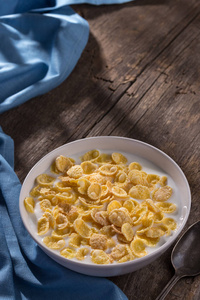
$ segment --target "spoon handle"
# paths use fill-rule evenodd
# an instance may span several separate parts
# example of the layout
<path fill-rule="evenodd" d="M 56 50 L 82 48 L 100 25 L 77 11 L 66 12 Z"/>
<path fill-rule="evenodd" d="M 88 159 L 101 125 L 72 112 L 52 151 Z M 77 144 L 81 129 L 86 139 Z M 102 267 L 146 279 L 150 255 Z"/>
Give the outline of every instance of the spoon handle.
<path fill-rule="evenodd" d="M 164 288 L 157 298 L 155 299 L 157 300 L 161 300 L 165 299 L 165 298 L 171 289 L 182 276 L 178 275 L 175 273 L 174 275 Z"/>

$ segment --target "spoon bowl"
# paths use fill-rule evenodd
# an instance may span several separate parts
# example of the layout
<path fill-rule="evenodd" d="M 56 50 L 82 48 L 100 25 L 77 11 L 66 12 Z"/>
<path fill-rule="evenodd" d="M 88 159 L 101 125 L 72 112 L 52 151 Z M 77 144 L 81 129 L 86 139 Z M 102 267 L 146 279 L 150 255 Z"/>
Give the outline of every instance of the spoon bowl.
<path fill-rule="evenodd" d="M 195 276 L 199 274 L 200 272 L 200 221 L 198 221 L 190 227 L 189 228 L 185 233 L 179 240 L 173 249 L 171 257 L 172 263 L 177 273 L 186 276 Z"/>
<path fill-rule="evenodd" d="M 171 289 L 180 278 L 187 276 L 195 276 L 200 274 L 200 220 L 189 227 L 187 231 L 183 234 L 176 244 L 172 252 L 171 257 L 172 264 L 175 270 L 175 274 L 165 287 L 156 300 L 163 300 L 167 295 Z"/>

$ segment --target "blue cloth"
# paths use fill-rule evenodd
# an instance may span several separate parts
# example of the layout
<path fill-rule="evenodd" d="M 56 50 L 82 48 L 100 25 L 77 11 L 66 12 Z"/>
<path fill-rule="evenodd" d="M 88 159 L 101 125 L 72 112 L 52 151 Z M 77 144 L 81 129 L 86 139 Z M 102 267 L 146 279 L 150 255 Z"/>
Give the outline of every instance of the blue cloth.
<path fill-rule="evenodd" d="M 23 103 L 28 100 L 36 96 L 46 93 L 60 84 L 69 76 L 76 64 L 88 40 L 89 28 L 87 21 L 82 18 L 67 5 L 71 4 L 86 3 L 98 5 L 116 3 L 129 2 L 130 0 L 70 0 L 0 0 L 0 100 L 0 113 L 4 112 Z"/>
<path fill-rule="evenodd" d="M 13 141 L 9 136 L 5 135 L 0 127 L 0 300 L 14 300 L 25 299 L 42 300 L 46 299 L 51 300 L 103 300 L 123 300 L 127 299 L 120 289 L 110 281 L 104 278 L 92 277 L 80 274 L 63 267 L 55 262 L 44 253 L 37 245 L 27 232 L 21 220 L 19 210 L 19 196 L 21 185 L 13 169 L 14 161 L 14 145 Z"/>
<path fill-rule="evenodd" d="M 76 64 L 88 40 L 89 30 L 88 23 L 70 8 L 68 4 L 88 3 L 98 5 L 116 3 L 129 2 L 129 0 L 104 0 L 100 1 L 66 0 L 0 0 L 0 113 L 15 107 L 36 96 L 47 92 L 57 86 L 68 77 Z M 61 266 L 48 257 L 37 245 L 25 229 L 21 220 L 19 210 L 19 196 L 21 185 L 17 176 L 14 171 L 14 144 L 12 139 L 3 133 L 0 127 L 0 300 L 43 299 L 76 300 L 126 300 L 127 298 L 117 286 L 107 279 L 88 276 L 76 273 Z"/>

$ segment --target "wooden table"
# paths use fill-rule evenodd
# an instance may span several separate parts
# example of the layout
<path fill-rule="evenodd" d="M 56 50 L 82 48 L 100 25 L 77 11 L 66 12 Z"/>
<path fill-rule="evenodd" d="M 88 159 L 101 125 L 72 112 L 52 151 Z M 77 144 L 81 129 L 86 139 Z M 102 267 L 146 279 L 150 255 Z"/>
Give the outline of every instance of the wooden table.
<path fill-rule="evenodd" d="M 191 185 L 192 201 L 191 213 L 185 229 L 200 218 L 199 192 L 200 114 L 200 2 L 196 0 L 159 0 L 140 0 L 121 5 L 102 6 L 78 5 L 72 7 L 90 23 L 90 34 L 88 43 L 77 65 L 71 75 L 60 86 L 53 90 L 1 115 L 0 120 L 3 130 L 15 140 L 15 170 L 22 182 L 26 174 L 35 163 L 48 152 L 61 145 L 70 141 L 91 136 L 106 135 L 125 136 L 146 142 L 162 150 L 174 159 L 182 169 Z M 130 300 L 148 300 L 155 299 L 165 285 L 172 276 L 174 272 L 170 262 L 171 247 L 167 252 L 154 262 L 140 270 L 126 275 L 109 278 L 121 288 Z M 200 276 L 180 280 L 168 295 L 166 300 L 200 300 Z"/>

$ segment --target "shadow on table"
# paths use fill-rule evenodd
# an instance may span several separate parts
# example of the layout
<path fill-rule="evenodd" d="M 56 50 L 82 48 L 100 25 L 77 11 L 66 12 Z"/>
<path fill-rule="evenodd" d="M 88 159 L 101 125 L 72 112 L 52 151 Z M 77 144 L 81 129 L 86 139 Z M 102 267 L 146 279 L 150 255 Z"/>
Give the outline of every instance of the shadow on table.
<path fill-rule="evenodd" d="M 8 112 L 4 113 L 1 117 L 1 124 L 6 133 L 10 135 L 15 141 L 16 153 L 16 170 L 20 170 L 18 174 L 22 180 L 31 167 L 43 156 L 55 148 L 69 141 L 89 135 L 94 126 L 98 127 L 99 122 L 112 110 L 112 125 L 114 130 L 118 126 L 123 135 L 142 140 L 151 143 L 148 136 L 129 115 L 125 117 L 126 122 L 115 122 L 114 115 L 116 115 L 123 120 L 124 116 L 124 111 L 120 109 L 118 105 L 115 105 L 122 96 L 124 92 L 124 86 L 122 92 L 112 91 L 108 86 L 113 82 L 109 82 L 109 75 L 110 69 L 107 69 L 106 62 L 97 39 L 91 31 L 88 43 L 79 61 L 74 70 L 71 74 L 62 84 L 45 95 L 39 96 Z M 107 9 L 110 11 L 118 9 L 126 5 L 127 6 L 156 4 L 159 1 L 146 1 L 140 0 L 133 2 L 117 6 L 106 6 L 95 8 L 95 16 L 102 13 Z M 162 52 L 162 43 L 158 43 L 155 48 L 151 48 L 151 62 L 148 57 L 143 65 L 151 63 L 153 58 L 159 55 L 159 51 Z M 168 64 L 173 55 L 173 51 L 169 52 L 165 63 Z M 148 52 L 148 40 L 143 40 L 143 46 Z M 134 80 L 126 83 L 126 89 L 133 83 Z M 139 50 L 137 48 L 133 50 L 134 57 Z M 170 1 L 161 1 L 162 5 Z M 103 73 L 105 75 L 101 78 L 97 77 Z M 105 131 L 99 130 L 103 135 Z M 94 11 L 93 5 L 91 10 Z M 111 69 L 115 69 L 114 65 Z M 125 68 L 125 75 L 127 70 Z"/>
<path fill-rule="evenodd" d="M 95 6 L 96 5 L 83 4 L 75 5 L 71 5 L 71 7 L 83 17 L 85 18 L 84 8 L 85 9 L 87 9 L 87 20 L 94 19 L 105 13 L 109 8 L 109 13 L 111 13 L 115 11 L 123 9 L 125 7 L 131 7 L 152 5 L 167 5 L 172 0 L 136 0 L 131 2 L 120 4 L 101 5 Z M 88 13 L 88 8 L 92 8 L 91 15 L 89 11 Z"/>

